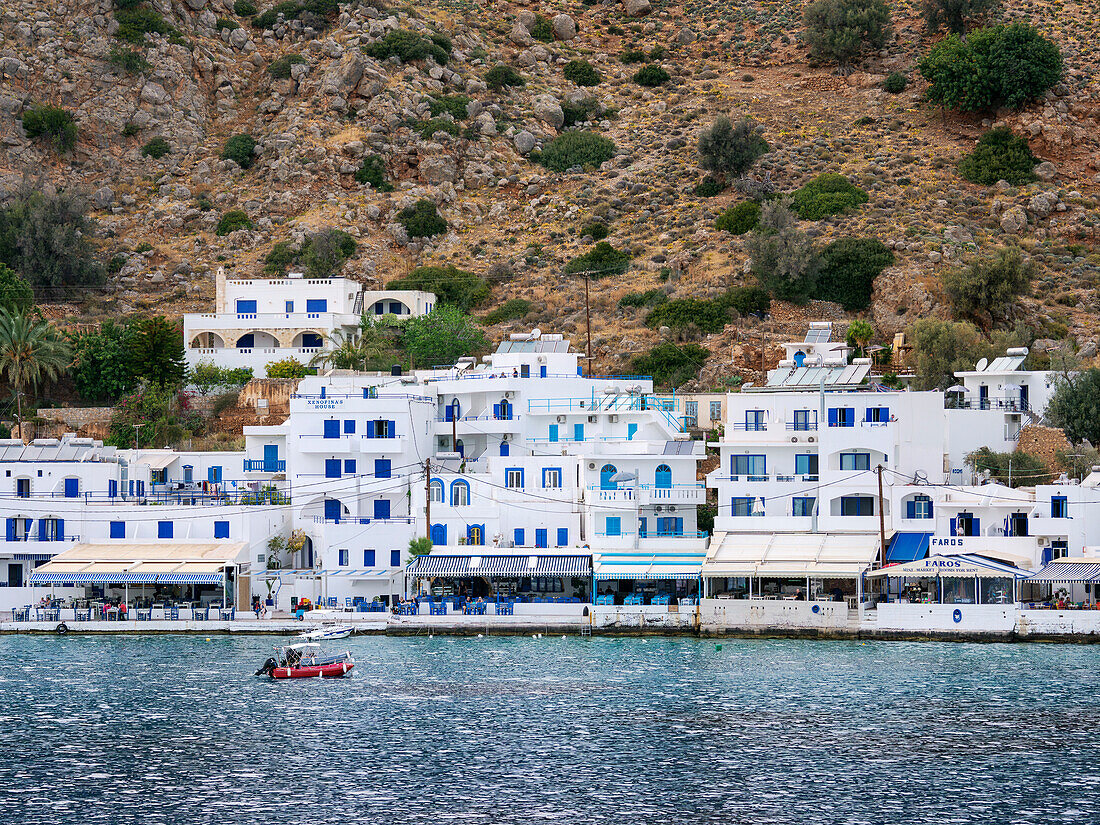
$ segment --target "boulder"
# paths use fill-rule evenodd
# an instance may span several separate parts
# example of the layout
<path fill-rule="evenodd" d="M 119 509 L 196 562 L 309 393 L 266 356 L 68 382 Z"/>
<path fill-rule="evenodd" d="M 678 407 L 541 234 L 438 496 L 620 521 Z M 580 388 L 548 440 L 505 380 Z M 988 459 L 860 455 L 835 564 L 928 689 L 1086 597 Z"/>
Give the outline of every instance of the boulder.
<path fill-rule="evenodd" d="M 696 33 L 689 28 L 685 27 L 679 30 L 676 37 L 676 42 L 685 45 L 694 42 L 697 38 Z"/>
<path fill-rule="evenodd" d="M 944 230 L 944 236 L 947 241 L 956 244 L 974 244 L 974 239 L 971 233 L 963 227 L 959 226 L 950 226 Z"/>
<path fill-rule="evenodd" d="M 649 0 L 624 0 L 624 9 L 627 15 L 631 17 L 641 17 L 649 14 L 652 10 Z"/>
<path fill-rule="evenodd" d="M 91 198 L 93 205 L 99 209 L 104 209 L 110 206 L 114 200 L 114 192 L 109 186 L 103 186 L 95 191 Z"/>
<path fill-rule="evenodd" d="M 1041 181 L 1051 181 L 1057 174 L 1057 170 L 1054 164 L 1049 161 L 1043 161 L 1034 167 L 1034 173 Z"/>
<path fill-rule="evenodd" d="M 560 105 L 556 99 L 549 95 L 539 95 L 534 102 L 534 113 L 537 118 L 556 129 L 560 129 L 564 123 L 564 114 Z"/>
<path fill-rule="evenodd" d="M 1042 192 L 1036 195 L 1031 198 L 1028 203 L 1027 210 L 1040 218 L 1045 218 L 1053 212 L 1058 203 L 1057 196 L 1051 193 Z"/>
<path fill-rule="evenodd" d="M 567 41 L 574 39 L 577 33 L 576 23 L 570 15 L 562 13 L 555 16 L 552 20 L 552 27 L 554 35 L 558 40 Z"/>
<path fill-rule="evenodd" d="M 155 105 L 163 105 L 169 102 L 170 98 L 165 90 L 160 84 L 149 82 L 143 86 L 140 96 L 142 101 L 148 103 Z"/>
<path fill-rule="evenodd" d="M 1076 354 L 1079 359 L 1084 360 L 1090 359 L 1096 356 L 1097 352 L 1097 342 L 1093 341 L 1085 341 Z"/>
<path fill-rule="evenodd" d="M 419 165 L 419 175 L 421 179 L 430 184 L 453 183 L 457 178 L 457 165 L 453 157 L 446 155 L 436 155 L 422 160 Z"/>
<path fill-rule="evenodd" d="M 536 144 L 536 139 L 530 131 L 526 130 L 522 130 L 515 135 L 513 139 L 513 143 L 517 151 L 521 154 L 526 155 L 532 151 Z"/>
<path fill-rule="evenodd" d="M 1018 206 L 1014 206 L 1006 210 L 1001 217 L 1000 222 L 1001 229 L 1008 234 L 1017 235 L 1025 231 L 1028 223 L 1027 214 L 1024 209 Z"/>
<path fill-rule="evenodd" d="M 524 46 L 530 46 L 534 41 L 530 33 L 518 20 L 513 26 L 509 34 L 509 40 L 514 44 Z"/>

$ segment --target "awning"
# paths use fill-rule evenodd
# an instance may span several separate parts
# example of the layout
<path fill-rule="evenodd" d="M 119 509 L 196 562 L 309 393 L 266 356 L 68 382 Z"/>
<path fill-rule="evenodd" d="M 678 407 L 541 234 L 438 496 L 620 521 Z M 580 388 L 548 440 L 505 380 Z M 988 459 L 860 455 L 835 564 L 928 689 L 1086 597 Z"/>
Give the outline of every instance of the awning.
<path fill-rule="evenodd" d="M 377 579 L 378 578 L 389 578 L 393 575 L 389 570 L 367 569 L 341 569 L 323 570 L 319 573 L 324 576 Z M 316 575 L 316 571 L 309 571 L 311 575 Z"/>
<path fill-rule="evenodd" d="M 981 577 L 986 578 L 1015 578 L 1022 579 L 1030 576 L 1030 571 L 1012 567 L 974 554 L 959 554 L 957 555 L 936 555 L 906 563 L 888 566 L 868 573 L 867 577 L 926 578 L 938 577 L 965 578 Z"/>
<path fill-rule="evenodd" d="M 1091 559 L 1076 561 L 1061 559 L 1056 561 L 1049 563 L 1028 579 L 1028 581 L 1041 582 L 1078 583 L 1085 582 L 1100 581 L 1100 561 Z"/>
<path fill-rule="evenodd" d="M 247 546 L 244 542 L 209 542 L 199 543 L 161 541 L 154 543 L 107 542 L 78 544 L 36 568 L 30 575 L 30 584 L 216 584 L 223 582 L 225 568 L 242 564 Z"/>
<path fill-rule="evenodd" d="M 708 577 L 856 578 L 878 559 L 880 543 L 878 534 L 770 533 L 727 533 L 713 541 L 702 569 L 702 575 Z"/>
<path fill-rule="evenodd" d="M 590 576 L 592 571 L 591 557 L 586 555 L 501 555 L 466 555 L 438 554 L 434 553 L 417 557 L 407 566 L 407 573 L 426 577 L 453 577 L 457 578 L 474 577 L 582 576 Z"/>
<path fill-rule="evenodd" d="M 886 563 L 903 563 L 925 558 L 928 554 L 929 540 L 933 534 L 924 532 L 897 532 L 893 537 L 887 549 L 886 558 Z"/>
<path fill-rule="evenodd" d="M 701 575 L 703 562 L 706 556 L 703 552 L 691 553 L 601 552 L 595 554 L 593 567 L 594 577 L 598 580 L 636 580 L 695 579 Z"/>
<path fill-rule="evenodd" d="M 151 470 L 161 470 L 166 468 L 181 457 L 180 454 L 173 451 L 165 451 L 127 450 L 122 452 L 127 459 L 131 463 L 143 464 L 149 466 Z"/>
<path fill-rule="evenodd" d="M 14 555 L 14 561 L 44 561 L 54 558 L 56 554 L 50 553 L 22 553 L 16 552 Z"/>

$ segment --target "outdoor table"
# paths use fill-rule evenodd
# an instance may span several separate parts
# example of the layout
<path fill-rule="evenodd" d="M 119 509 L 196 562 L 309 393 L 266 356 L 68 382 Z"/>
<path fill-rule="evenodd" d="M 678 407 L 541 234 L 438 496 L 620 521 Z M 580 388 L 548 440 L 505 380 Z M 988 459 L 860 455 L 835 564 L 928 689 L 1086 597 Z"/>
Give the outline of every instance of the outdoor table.
<path fill-rule="evenodd" d="M 108 607 L 105 612 L 106 621 L 119 620 L 119 609 L 116 607 Z"/>
<path fill-rule="evenodd" d="M 75 610 L 75 614 L 74 621 L 90 621 L 91 619 L 92 612 L 91 608 L 79 608 Z"/>
<path fill-rule="evenodd" d="M 234 618 L 235 608 L 229 607 L 231 608 L 219 609 L 219 613 L 221 620 L 226 621 L 232 621 Z"/>
<path fill-rule="evenodd" d="M 152 608 L 138 608 L 136 611 L 136 619 L 139 621 L 149 621 L 152 617 Z"/>

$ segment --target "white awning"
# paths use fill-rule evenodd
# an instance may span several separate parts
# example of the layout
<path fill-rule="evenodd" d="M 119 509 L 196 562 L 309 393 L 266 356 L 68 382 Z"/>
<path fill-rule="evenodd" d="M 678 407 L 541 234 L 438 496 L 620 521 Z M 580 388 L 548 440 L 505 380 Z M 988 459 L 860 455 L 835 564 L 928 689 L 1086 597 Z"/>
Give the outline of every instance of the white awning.
<path fill-rule="evenodd" d="M 743 534 L 726 533 L 719 542 L 713 543 L 702 569 L 702 576 L 710 577 L 845 578 L 856 578 L 874 563 L 880 553 L 880 540 L 878 534 L 769 534 Z"/>
<path fill-rule="evenodd" d="M 936 555 L 910 562 L 890 566 L 868 573 L 868 577 L 919 578 L 945 577 L 950 578 L 1028 578 L 1030 571 L 1002 564 L 993 560 L 971 554 L 959 554 L 957 555 Z"/>
<path fill-rule="evenodd" d="M 181 457 L 179 453 L 173 451 L 127 450 L 122 452 L 124 457 L 130 462 L 149 466 L 151 470 L 161 470 L 166 468 Z"/>
<path fill-rule="evenodd" d="M 647 581 L 665 579 L 696 579 L 701 575 L 703 562 L 706 556 L 704 552 L 693 553 L 687 552 L 651 553 L 639 551 L 609 551 L 594 553 L 594 577 L 598 580 L 642 580 Z"/>
<path fill-rule="evenodd" d="M 242 542 L 175 542 L 137 543 L 122 542 L 80 543 L 34 569 L 30 577 L 30 584 L 93 584 L 124 583 L 143 584 L 218 583 L 223 581 L 225 568 L 246 564 L 247 545 Z"/>

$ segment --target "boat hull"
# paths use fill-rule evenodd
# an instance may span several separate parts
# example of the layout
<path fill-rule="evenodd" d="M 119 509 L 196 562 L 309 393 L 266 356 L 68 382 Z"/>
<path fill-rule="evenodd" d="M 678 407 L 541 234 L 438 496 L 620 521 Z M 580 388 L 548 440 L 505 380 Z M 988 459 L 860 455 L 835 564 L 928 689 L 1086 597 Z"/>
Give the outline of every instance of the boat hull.
<path fill-rule="evenodd" d="M 271 670 L 271 677 L 276 679 L 299 678 L 336 678 L 345 676 L 354 666 L 353 662 L 344 661 L 329 664 L 294 667 L 276 667 Z"/>

